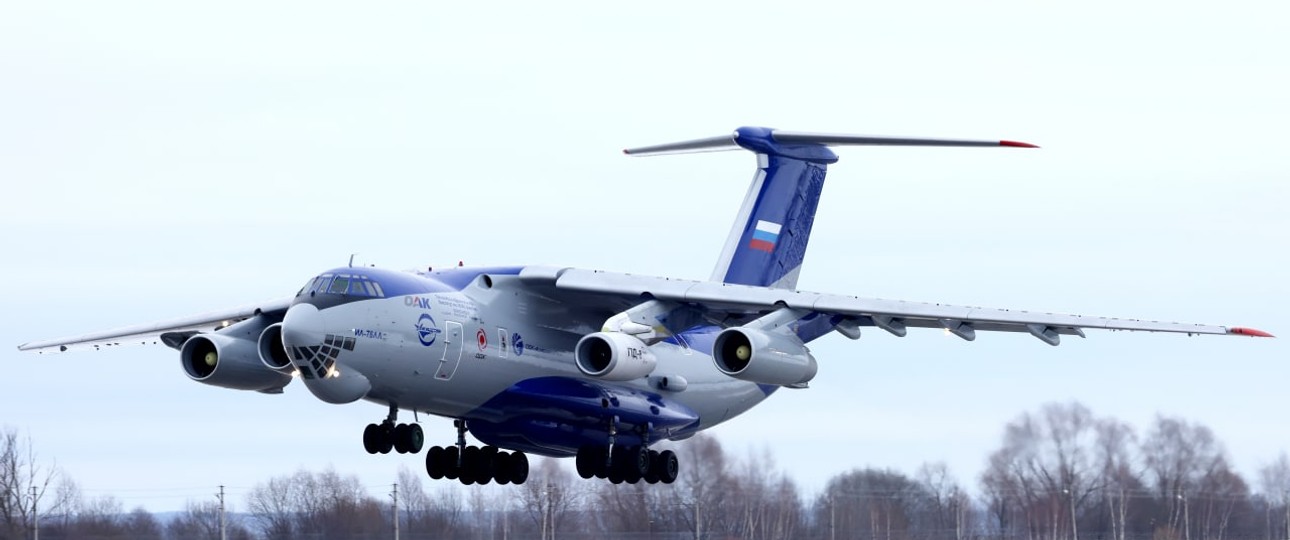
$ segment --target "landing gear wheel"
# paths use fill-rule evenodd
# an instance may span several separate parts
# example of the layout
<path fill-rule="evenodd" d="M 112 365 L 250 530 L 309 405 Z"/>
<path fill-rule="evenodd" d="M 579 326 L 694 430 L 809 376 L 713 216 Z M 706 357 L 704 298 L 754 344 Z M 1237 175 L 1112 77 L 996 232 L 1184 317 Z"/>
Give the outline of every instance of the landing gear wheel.
<path fill-rule="evenodd" d="M 628 462 L 628 453 L 624 447 L 618 446 L 611 451 L 611 456 L 610 465 L 607 472 L 607 476 L 610 481 L 615 484 L 620 484 L 627 480 L 627 467 L 625 466 Z"/>
<path fill-rule="evenodd" d="M 459 479 L 461 471 L 459 464 L 459 449 L 455 446 L 445 447 L 439 455 L 439 462 L 445 478 L 452 479 Z"/>
<path fill-rule="evenodd" d="M 607 466 L 608 452 L 607 447 L 597 447 L 590 455 L 593 457 L 591 462 L 592 466 L 593 476 L 602 479 L 607 479 L 610 471 L 611 467 Z"/>
<path fill-rule="evenodd" d="M 505 452 L 498 452 L 493 459 L 494 480 L 500 485 L 506 485 L 512 482 L 510 473 L 512 466 L 513 458 L 513 454 Z"/>
<path fill-rule="evenodd" d="M 665 484 L 671 484 L 676 480 L 679 473 L 679 463 L 675 453 L 670 450 L 665 450 L 660 452 L 657 459 L 654 463 L 652 469 L 657 469 L 659 480 Z"/>
<path fill-rule="evenodd" d="M 598 447 L 594 445 L 585 445 L 579 448 L 575 458 L 575 463 L 577 471 L 580 477 L 584 479 L 589 479 L 594 476 L 598 465 L 596 461 Z"/>
<path fill-rule="evenodd" d="M 394 451 L 400 454 L 408 453 L 409 426 L 406 424 L 399 424 L 393 428 L 391 435 Z"/>
<path fill-rule="evenodd" d="M 650 450 L 648 452 L 650 464 L 648 472 L 643 475 L 643 480 L 650 484 L 655 484 L 660 481 L 659 474 L 661 467 L 658 466 L 660 453 L 658 451 Z"/>
<path fill-rule="evenodd" d="M 380 426 L 376 424 L 368 424 L 364 430 L 363 435 L 363 441 L 364 449 L 370 454 L 374 454 L 378 453 L 380 448 L 378 444 L 380 435 Z"/>
<path fill-rule="evenodd" d="M 424 434 L 422 428 L 416 424 L 399 424 L 393 428 L 391 435 L 394 450 L 399 453 L 419 453 L 424 443 Z"/>
<path fill-rule="evenodd" d="M 445 468 L 441 459 L 444 449 L 438 446 L 433 446 L 427 451 L 426 458 L 426 467 L 427 473 L 431 479 L 437 480 L 444 477 Z"/>
<path fill-rule="evenodd" d="M 509 475 L 509 479 L 512 484 L 521 485 L 525 483 L 529 474 L 529 463 L 525 453 L 517 451 L 511 454 L 509 460 L 510 464 Z"/>
<path fill-rule="evenodd" d="M 417 454 L 423 449 L 425 439 L 422 427 L 418 424 L 408 424 L 405 437 L 405 447 L 408 453 Z"/>
<path fill-rule="evenodd" d="M 492 478 L 485 479 L 482 470 L 482 450 L 474 446 L 467 446 L 462 453 L 461 462 L 461 469 L 459 479 L 463 485 L 471 485 L 477 483 L 483 484 Z"/>
<path fill-rule="evenodd" d="M 378 428 L 379 436 L 377 440 L 377 451 L 382 454 L 387 454 L 393 449 L 394 445 L 393 426 L 389 424 L 381 424 Z"/>
<path fill-rule="evenodd" d="M 492 446 L 486 446 L 479 449 L 476 460 L 475 469 L 473 472 L 476 483 L 481 485 L 485 485 L 493 481 L 496 470 L 495 463 L 498 452 L 497 448 Z"/>
<path fill-rule="evenodd" d="M 642 476 L 648 473 L 652 467 L 651 454 L 647 448 L 641 447 L 632 447 L 628 452 L 631 462 L 627 464 L 630 471 Z"/>

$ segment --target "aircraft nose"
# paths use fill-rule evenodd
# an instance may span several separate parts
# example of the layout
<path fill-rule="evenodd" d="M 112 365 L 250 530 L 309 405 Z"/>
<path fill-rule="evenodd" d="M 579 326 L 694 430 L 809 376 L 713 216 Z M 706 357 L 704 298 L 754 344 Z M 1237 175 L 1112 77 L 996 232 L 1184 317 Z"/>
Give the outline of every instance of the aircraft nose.
<path fill-rule="evenodd" d="M 324 323 L 321 315 L 315 306 L 305 303 L 301 303 L 290 307 L 284 317 L 282 324 L 282 341 L 287 348 L 306 347 L 316 347 L 322 345 L 324 338 Z"/>

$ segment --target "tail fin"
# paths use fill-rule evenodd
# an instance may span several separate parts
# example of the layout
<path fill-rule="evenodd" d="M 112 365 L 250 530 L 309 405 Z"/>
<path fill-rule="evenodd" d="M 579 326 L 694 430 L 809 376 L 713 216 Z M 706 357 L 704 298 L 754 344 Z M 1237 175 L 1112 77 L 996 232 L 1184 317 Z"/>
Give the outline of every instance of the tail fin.
<path fill-rule="evenodd" d="M 883 137 L 792 132 L 756 127 L 740 127 L 732 135 L 625 150 L 628 155 L 646 155 L 746 149 L 757 153 L 758 168 L 712 275 L 712 281 L 791 289 L 795 288 L 805 253 L 828 165 L 839 158 L 827 147 L 831 145 L 1036 147 L 1030 144 L 1017 142 Z"/>

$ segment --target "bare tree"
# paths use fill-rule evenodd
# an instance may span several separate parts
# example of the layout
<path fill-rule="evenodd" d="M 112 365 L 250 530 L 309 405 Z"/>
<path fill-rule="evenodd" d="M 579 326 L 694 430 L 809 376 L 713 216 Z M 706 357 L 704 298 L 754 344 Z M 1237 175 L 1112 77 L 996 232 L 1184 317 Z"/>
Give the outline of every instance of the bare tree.
<path fill-rule="evenodd" d="M 24 538 L 33 524 L 33 510 L 42 514 L 55 514 L 66 512 L 67 501 L 56 497 L 51 500 L 47 496 L 60 474 L 54 465 L 43 465 L 39 462 L 30 438 L 20 438 L 17 429 L 7 427 L 0 431 L 0 538 Z"/>
<path fill-rule="evenodd" d="M 548 458 L 538 458 L 526 483 L 519 488 L 519 500 L 525 513 L 538 530 L 542 539 L 555 538 L 555 531 L 562 530 L 567 518 L 577 502 L 578 492 L 573 488 L 572 476 L 557 460 Z"/>
<path fill-rule="evenodd" d="M 121 526 L 124 537 L 135 540 L 162 540 L 162 527 L 154 516 L 142 507 L 137 507 L 122 519 Z"/>
<path fill-rule="evenodd" d="M 1107 525 L 1110 529 L 1112 540 L 1126 540 L 1129 512 L 1129 503 L 1133 495 L 1141 491 L 1142 485 L 1141 479 L 1137 472 L 1133 451 L 1137 436 L 1129 425 L 1114 419 L 1101 419 L 1096 426 L 1097 436 L 1096 458 L 1102 489 L 1102 505 L 1106 509 Z"/>
<path fill-rule="evenodd" d="M 214 501 L 189 501 L 181 514 L 170 522 L 166 528 L 166 537 L 172 540 L 220 540 L 220 505 Z M 254 538 L 249 529 L 239 523 L 226 520 L 225 525 L 226 538 L 233 540 L 250 540 Z M 225 514 L 232 512 L 232 505 L 226 505 Z"/>
<path fill-rule="evenodd" d="M 1036 415 L 1025 413 L 1006 426 L 1003 448 L 991 455 L 988 468 L 982 478 L 983 487 L 990 500 L 991 511 L 1000 524 L 1008 519 L 1002 512 L 1019 517 L 1023 523 L 1009 522 L 1008 527 L 1024 526 L 1027 538 L 1060 540 L 1078 535 L 1077 524 L 1079 511 L 1100 487 L 1094 455 L 1098 433 L 1096 429 L 1098 422 L 1086 407 L 1076 402 L 1065 404 L 1047 404 Z"/>
<path fill-rule="evenodd" d="M 1281 452 L 1277 459 L 1259 469 L 1260 488 L 1267 505 L 1267 512 L 1265 516 L 1268 538 L 1290 538 L 1290 460 L 1285 452 Z"/>

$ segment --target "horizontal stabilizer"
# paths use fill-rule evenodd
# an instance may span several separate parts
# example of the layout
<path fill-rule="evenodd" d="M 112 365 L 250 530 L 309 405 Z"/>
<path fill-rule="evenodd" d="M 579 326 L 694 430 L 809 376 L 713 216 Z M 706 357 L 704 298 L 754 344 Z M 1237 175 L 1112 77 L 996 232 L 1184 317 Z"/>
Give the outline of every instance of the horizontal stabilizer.
<path fill-rule="evenodd" d="M 979 140 L 878 136 L 800 132 L 771 129 L 769 133 L 772 142 L 789 145 L 825 145 L 878 146 L 928 146 L 951 147 L 1005 147 L 1038 148 L 1038 146 L 1028 143 L 1004 140 Z M 732 150 L 747 146 L 739 144 L 740 132 L 749 128 L 742 128 L 731 135 L 714 137 L 635 148 L 625 149 L 624 153 L 628 155 L 639 156 L 719 151 Z"/>

